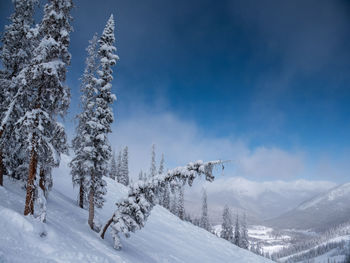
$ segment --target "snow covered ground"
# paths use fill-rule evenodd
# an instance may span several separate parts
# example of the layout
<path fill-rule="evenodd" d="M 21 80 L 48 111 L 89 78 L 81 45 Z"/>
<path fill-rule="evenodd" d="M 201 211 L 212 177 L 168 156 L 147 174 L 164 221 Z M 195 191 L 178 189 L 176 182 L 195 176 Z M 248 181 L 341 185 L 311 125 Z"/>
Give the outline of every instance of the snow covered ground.
<path fill-rule="evenodd" d="M 90 230 L 87 224 L 87 211 L 76 207 L 76 191 L 72 189 L 71 178 L 67 172 L 54 175 L 54 186 L 48 200 L 48 218 L 46 224 L 39 223 L 31 217 L 23 217 L 23 213 L 25 192 L 20 187 L 18 183 L 5 178 L 4 188 L 0 187 L 0 262 L 76 262 L 105 262 L 205 262 L 227 262 L 248 263 L 252 262 L 261 263 L 270 261 L 235 246 L 228 242 L 189 223 L 182 221 L 161 207 L 156 206 L 148 220 L 145 228 L 135 233 L 128 239 L 122 238 L 123 248 L 120 252 L 112 248 L 112 240 L 108 232 L 105 240 L 101 240 L 97 233 Z M 103 224 L 111 216 L 115 208 L 114 203 L 127 194 L 127 189 L 106 177 L 108 187 L 107 202 L 102 210 L 97 211 L 97 215 Z M 45 231 L 46 236 L 39 236 Z"/>
<path fill-rule="evenodd" d="M 273 228 L 268 227 L 259 225 L 252 225 L 248 226 L 248 230 L 249 240 L 250 244 L 255 244 L 259 243 L 264 253 L 272 253 L 277 252 L 283 248 L 289 246 L 290 241 L 291 237 L 285 234 L 278 234 L 274 233 Z M 212 228 L 214 228 L 214 232 L 218 237 L 221 232 L 221 225 L 217 225 Z"/>

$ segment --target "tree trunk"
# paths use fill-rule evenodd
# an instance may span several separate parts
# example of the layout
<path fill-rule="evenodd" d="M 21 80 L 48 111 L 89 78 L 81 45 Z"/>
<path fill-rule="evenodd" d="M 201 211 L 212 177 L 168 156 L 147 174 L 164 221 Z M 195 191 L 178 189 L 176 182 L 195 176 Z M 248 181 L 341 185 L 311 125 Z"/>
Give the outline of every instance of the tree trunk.
<path fill-rule="evenodd" d="M 47 191 L 46 190 L 46 181 L 45 174 L 43 169 L 40 170 L 40 175 L 39 186 L 42 190 L 45 197 L 46 198 Z"/>
<path fill-rule="evenodd" d="M 3 186 L 3 180 L 4 170 L 3 159 L 2 152 L 0 149 L 0 186 Z M 0 138 L 2 137 L 3 131 L 2 129 L 0 132 Z"/>
<path fill-rule="evenodd" d="M 26 199 L 24 213 L 25 216 L 29 214 L 34 214 L 34 198 L 35 188 L 34 183 L 37 166 L 37 154 L 33 146 L 31 153 L 31 157 L 29 167 L 29 171 L 27 183 L 26 192 Z"/>
<path fill-rule="evenodd" d="M 83 183 L 83 179 L 81 179 L 80 181 L 79 198 L 79 207 L 84 208 L 84 190 Z"/>
<path fill-rule="evenodd" d="M 1 149 L 0 152 L 0 186 L 3 186 L 3 180 L 4 170 L 3 159 Z"/>
<path fill-rule="evenodd" d="M 91 176 L 91 183 L 89 195 L 89 214 L 88 223 L 91 229 L 94 230 L 94 174 L 92 171 Z"/>
<path fill-rule="evenodd" d="M 105 234 L 108 228 L 113 221 L 113 217 L 111 218 L 110 218 L 104 227 L 102 233 L 101 234 L 101 238 L 104 239 Z"/>

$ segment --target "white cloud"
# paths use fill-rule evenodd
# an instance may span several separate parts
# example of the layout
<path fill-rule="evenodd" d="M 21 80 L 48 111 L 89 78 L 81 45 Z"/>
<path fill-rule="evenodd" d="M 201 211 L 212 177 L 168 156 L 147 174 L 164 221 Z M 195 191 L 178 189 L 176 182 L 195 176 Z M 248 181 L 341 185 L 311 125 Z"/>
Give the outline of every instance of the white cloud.
<path fill-rule="evenodd" d="M 158 161 L 161 153 L 165 154 L 166 165 L 169 169 L 179 165 L 184 165 L 190 161 L 200 160 L 213 160 L 217 159 L 228 160 L 232 160 L 232 162 L 226 165 L 225 173 L 231 175 L 253 178 L 259 178 L 259 180 L 282 178 L 295 178 L 301 175 L 304 170 L 304 158 L 302 152 L 289 152 L 276 148 L 261 147 L 251 150 L 244 140 L 227 137 L 216 138 L 203 135 L 203 133 L 194 123 L 182 120 L 170 113 L 156 114 L 151 114 L 143 113 L 125 120 L 119 120 L 113 129 L 114 131 L 110 138 L 112 146 L 118 150 L 125 145 L 129 146 L 130 160 L 129 159 L 131 175 L 136 177 L 141 169 L 148 172 L 150 165 L 150 157 L 151 145 L 155 142 Z"/>

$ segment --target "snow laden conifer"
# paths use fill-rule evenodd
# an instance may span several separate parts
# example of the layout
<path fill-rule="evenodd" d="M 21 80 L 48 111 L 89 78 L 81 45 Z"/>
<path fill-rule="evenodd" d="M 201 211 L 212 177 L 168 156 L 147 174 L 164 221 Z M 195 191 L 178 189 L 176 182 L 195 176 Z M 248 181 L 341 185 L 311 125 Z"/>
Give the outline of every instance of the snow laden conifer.
<path fill-rule="evenodd" d="M 118 176 L 118 172 L 117 163 L 115 157 L 115 153 L 114 151 L 112 156 L 111 163 L 111 164 L 109 176 L 111 179 L 116 180 L 117 176 Z"/>
<path fill-rule="evenodd" d="M 130 186 L 128 197 L 117 203 L 117 209 L 102 231 L 101 236 L 103 238 L 109 226 L 111 226 L 113 239 L 114 237 L 114 247 L 117 249 L 121 249 L 121 244 L 119 234 L 122 233 L 127 237 L 129 237 L 131 232 L 134 232 L 144 227 L 146 221 L 152 209 L 155 205 L 155 193 L 156 189 L 164 187 L 170 183 L 171 183 L 174 188 L 177 185 L 183 185 L 188 183 L 190 187 L 197 176 L 204 175 L 207 181 L 214 181 L 213 171 L 213 167 L 223 163 L 220 161 L 215 161 L 204 163 L 201 160 L 194 163 L 190 163 L 184 167 L 179 167 L 169 171 L 165 174 L 156 176 L 156 177 L 145 182 L 140 181 Z"/>
<path fill-rule="evenodd" d="M 72 6 L 72 0 L 51 0 L 45 5 L 43 18 L 39 26 L 38 33 L 40 37 L 38 44 L 34 50 L 30 65 L 24 68 L 19 74 L 19 80 L 25 87 L 22 92 L 21 106 L 27 108 L 25 114 L 17 121 L 16 126 L 15 134 L 17 138 L 25 138 L 24 144 L 30 160 L 29 165 L 29 170 L 26 188 L 26 199 L 24 213 L 26 215 L 34 213 L 34 195 L 36 190 L 46 192 L 46 188 L 51 179 L 51 172 L 52 168 L 58 166 L 60 162 L 60 153 L 67 153 L 67 145 L 65 132 L 63 127 L 57 120 L 58 115 L 63 116 L 68 108 L 70 99 L 70 89 L 64 84 L 66 76 L 66 68 L 70 63 L 71 56 L 68 51 L 68 47 L 70 42 L 69 35 L 72 29 L 70 25 L 71 18 L 70 13 Z M 39 183 L 37 182 L 36 178 L 39 178 Z M 41 194 L 37 196 L 45 196 Z"/>
<path fill-rule="evenodd" d="M 225 205 L 222 216 L 223 218 L 222 229 L 220 235 L 220 237 L 228 241 L 233 242 L 234 238 L 233 237 L 233 227 L 232 216 L 229 207 L 226 205 Z"/>
<path fill-rule="evenodd" d="M 37 31 L 34 27 L 34 21 L 33 17 L 35 8 L 39 0 L 18 0 L 13 2 L 14 6 L 14 12 L 10 18 L 11 23 L 6 26 L 1 38 L 2 45 L 0 48 L 0 59 L 2 63 L 2 69 L 0 69 L 0 187 L 3 183 L 3 176 L 6 170 L 8 175 L 15 178 L 24 180 L 26 176 L 24 166 L 27 164 L 22 143 L 17 141 L 13 132 L 15 123 L 19 118 L 23 116 L 25 110 L 19 102 L 19 98 L 22 94 L 21 90 L 24 88 L 24 83 L 17 80 L 19 73 L 28 65 L 32 58 L 32 54 L 37 40 Z"/>
<path fill-rule="evenodd" d="M 182 185 L 180 186 L 179 187 L 178 199 L 177 206 L 178 204 L 177 213 L 178 217 L 182 220 L 186 219 L 185 218 L 185 214 L 184 199 L 184 186 Z"/>
<path fill-rule="evenodd" d="M 156 176 L 157 173 L 156 168 L 156 159 L 155 148 L 155 144 L 152 145 L 151 158 L 150 174 L 150 176 L 151 178 Z"/>
<path fill-rule="evenodd" d="M 170 197 L 170 193 L 169 184 L 165 184 L 165 187 L 164 185 L 163 189 L 162 206 L 168 210 L 170 211 L 170 204 L 171 206 L 170 200 L 171 202 Z"/>
<path fill-rule="evenodd" d="M 160 174 L 160 175 L 164 173 L 164 154 L 162 154 L 161 157 L 160 166 L 159 164 L 158 174 Z"/>
<path fill-rule="evenodd" d="M 243 220 L 241 226 L 241 248 L 245 249 L 249 249 L 249 240 L 247 224 L 246 216 L 244 213 Z"/>
<path fill-rule="evenodd" d="M 234 234 L 234 238 L 233 242 L 236 246 L 241 247 L 241 237 L 240 228 L 238 214 L 236 217 L 235 227 Z"/>
<path fill-rule="evenodd" d="M 112 86 L 111 81 L 113 80 L 112 73 L 112 68 L 116 63 L 119 57 L 115 54 L 116 50 L 114 44 L 115 40 L 114 31 L 114 27 L 115 27 L 113 15 L 111 15 L 98 42 L 99 43 L 98 54 L 100 59 L 99 64 L 99 68 L 97 72 L 98 77 L 96 80 L 97 92 L 95 102 L 95 112 L 93 117 L 89 122 L 91 126 L 92 145 L 91 150 L 92 155 L 90 175 L 87 185 L 89 200 L 89 214 L 88 223 L 91 229 L 98 230 L 98 228 L 94 223 L 94 210 L 95 206 L 99 208 L 103 206 L 104 200 L 103 196 L 106 194 L 106 183 L 103 178 L 104 175 L 108 174 L 108 166 L 112 151 L 106 135 L 111 132 L 111 125 L 114 119 L 111 105 L 117 99 L 111 90 Z"/>
<path fill-rule="evenodd" d="M 177 193 L 175 190 L 172 196 L 171 203 L 170 212 L 177 216 L 178 216 L 178 202 Z"/>
<path fill-rule="evenodd" d="M 211 227 L 209 222 L 208 213 L 207 195 L 206 191 L 207 190 L 203 189 L 202 194 L 202 212 L 200 220 L 200 227 L 201 227 L 206 230 L 210 232 L 211 231 Z"/>
<path fill-rule="evenodd" d="M 130 185 L 129 184 L 129 176 L 128 159 L 128 147 L 126 146 L 123 151 L 123 153 L 121 159 L 121 165 L 119 173 L 119 178 L 118 182 L 126 186 Z"/>
<path fill-rule="evenodd" d="M 72 144 L 75 156 L 70 163 L 72 179 L 73 185 L 79 187 L 78 205 L 83 209 L 85 204 L 87 206 L 88 181 L 93 165 L 92 161 L 94 156 L 91 150 L 93 147 L 93 136 L 92 132 L 94 123 L 90 121 L 93 119 L 96 107 L 95 102 L 97 90 L 96 78 L 96 74 L 98 58 L 97 52 L 98 38 L 96 33 L 89 42 L 89 45 L 86 50 L 88 55 L 85 62 L 86 66 L 82 77 L 81 94 L 81 102 L 82 112 L 77 117 L 78 121 L 78 125 L 76 129 L 76 134 Z"/>
<path fill-rule="evenodd" d="M 122 180 L 121 172 L 122 166 L 122 152 L 120 151 L 118 152 L 117 165 L 117 172 L 116 179 L 119 184 Z"/>
<path fill-rule="evenodd" d="M 164 190 L 165 190 L 164 188 L 160 188 L 159 190 L 158 188 L 156 195 L 157 193 L 157 200 L 158 204 L 163 206 L 164 196 Z M 162 153 L 160 162 L 158 172 L 159 175 L 164 173 L 164 153 L 163 155 Z"/>

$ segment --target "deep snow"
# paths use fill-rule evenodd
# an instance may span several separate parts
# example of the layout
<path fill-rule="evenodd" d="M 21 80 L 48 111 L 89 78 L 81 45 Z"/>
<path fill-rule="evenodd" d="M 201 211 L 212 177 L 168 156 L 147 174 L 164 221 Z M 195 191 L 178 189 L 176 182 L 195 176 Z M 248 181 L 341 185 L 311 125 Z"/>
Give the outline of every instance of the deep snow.
<path fill-rule="evenodd" d="M 60 169 L 54 176 L 54 186 L 47 203 L 48 214 L 47 223 L 43 224 L 30 217 L 23 217 L 25 193 L 18 183 L 5 178 L 4 187 L 0 187 L 0 262 L 92 262 L 209 262 L 262 263 L 271 261 L 239 248 L 226 241 L 191 224 L 182 221 L 160 206 L 155 207 L 144 228 L 134 234 L 128 239 L 122 238 L 123 248 L 120 252 L 112 248 L 112 240 L 108 232 L 105 240 L 100 239 L 97 233 L 90 230 L 87 221 L 87 211 L 79 208 L 76 204 L 76 190 L 72 188 L 71 178 L 66 169 Z M 106 177 L 108 186 L 107 201 L 102 209 L 97 211 L 97 216 L 103 224 L 112 214 L 115 208 L 115 202 L 127 194 L 127 188 Z M 44 232 L 45 236 L 39 237 Z"/>

